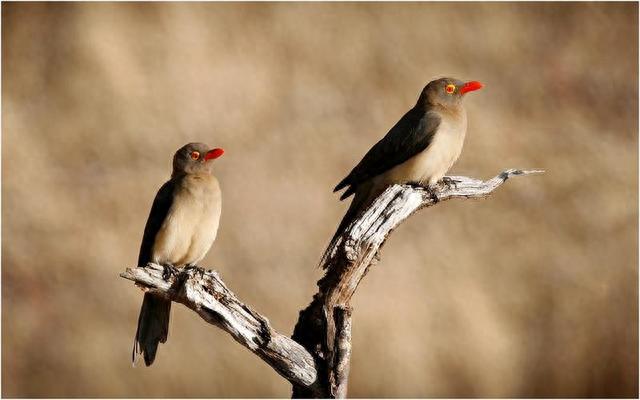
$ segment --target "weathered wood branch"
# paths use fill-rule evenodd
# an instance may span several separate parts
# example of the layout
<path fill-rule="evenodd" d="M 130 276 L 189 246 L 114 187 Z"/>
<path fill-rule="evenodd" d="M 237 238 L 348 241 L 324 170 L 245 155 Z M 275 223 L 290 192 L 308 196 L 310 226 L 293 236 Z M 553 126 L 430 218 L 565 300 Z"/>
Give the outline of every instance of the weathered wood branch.
<path fill-rule="evenodd" d="M 489 195 L 510 177 L 543 172 L 538 170 L 527 171 L 510 169 L 486 181 L 465 177 L 450 177 L 453 183 L 428 190 L 423 187 L 410 185 L 391 185 L 330 246 L 322 263 L 326 273 L 318 282 L 318 290 L 309 306 L 301 311 L 291 339 L 275 331 L 270 325 L 267 319 L 242 302 L 227 288 L 216 272 L 196 267 L 184 269 L 175 274 L 163 275 L 164 267 L 154 264 L 128 269 L 121 276 L 135 282 L 145 290 L 183 304 L 196 312 L 206 321 L 226 331 L 237 341 L 256 354 L 293 384 L 293 397 L 318 398 L 346 398 L 351 350 L 351 313 L 350 300 L 369 268 L 378 258 L 378 252 L 393 229 L 418 210 L 454 198 L 481 198 Z"/>
<path fill-rule="evenodd" d="M 290 382 L 300 385 L 307 386 L 316 381 L 316 373 L 313 356 L 295 341 L 275 331 L 270 325 L 267 319 L 239 300 L 227 287 L 215 271 L 206 271 L 199 267 L 185 268 L 177 273 L 164 276 L 164 267 L 151 263 L 144 267 L 128 268 L 121 276 L 137 283 L 144 290 L 183 304 L 197 313 L 206 321 L 226 331 L 237 341 L 259 356 Z"/>
<path fill-rule="evenodd" d="M 336 348 L 335 340 L 337 329 L 333 316 L 336 309 L 348 308 L 350 300 L 371 265 L 377 260 L 378 252 L 391 232 L 416 211 L 453 198 L 479 198 L 486 197 L 512 176 L 527 175 L 542 172 L 537 170 L 528 171 L 509 169 L 486 181 L 471 178 L 455 176 L 448 179 L 453 183 L 448 185 L 442 184 L 431 191 L 421 186 L 407 185 L 393 185 L 389 187 L 330 245 L 321 264 L 326 271 L 324 277 L 317 282 L 319 290 L 307 308 L 302 311 L 292 336 L 316 357 L 319 383 L 309 387 L 294 385 L 293 397 L 300 398 L 338 396 L 342 393 L 333 393 L 333 380 L 337 372 L 331 369 L 340 364 L 334 359 L 341 353 Z"/>
<path fill-rule="evenodd" d="M 352 307 L 335 307 L 333 316 L 336 329 L 335 340 L 335 356 L 333 360 L 334 365 L 332 364 L 329 369 L 332 373 L 331 384 L 331 393 L 334 398 L 346 398 L 348 383 L 348 378 L 350 366 L 351 348 L 351 329 L 352 325 L 351 321 Z"/>

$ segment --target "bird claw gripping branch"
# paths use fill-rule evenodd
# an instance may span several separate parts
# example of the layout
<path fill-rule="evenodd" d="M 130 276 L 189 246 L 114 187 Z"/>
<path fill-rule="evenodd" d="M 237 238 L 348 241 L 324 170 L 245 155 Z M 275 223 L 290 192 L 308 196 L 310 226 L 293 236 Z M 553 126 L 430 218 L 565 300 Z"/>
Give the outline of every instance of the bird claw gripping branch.
<path fill-rule="evenodd" d="M 450 177 L 445 176 L 445 177 L 442 178 L 440 182 L 442 184 L 449 190 L 453 189 L 457 189 L 457 184 L 461 182 L 461 181 L 453 179 Z"/>
<path fill-rule="evenodd" d="M 424 187 L 428 194 L 430 198 L 433 202 L 434 204 L 439 202 L 440 200 L 438 196 L 437 195 L 437 186 L 433 186 L 427 185 Z"/>
<path fill-rule="evenodd" d="M 174 266 L 170 264 L 164 264 L 163 266 L 162 264 L 163 270 L 162 279 L 167 280 L 171 277 L 175 277 L 179 274 L 179 269 Z"/>

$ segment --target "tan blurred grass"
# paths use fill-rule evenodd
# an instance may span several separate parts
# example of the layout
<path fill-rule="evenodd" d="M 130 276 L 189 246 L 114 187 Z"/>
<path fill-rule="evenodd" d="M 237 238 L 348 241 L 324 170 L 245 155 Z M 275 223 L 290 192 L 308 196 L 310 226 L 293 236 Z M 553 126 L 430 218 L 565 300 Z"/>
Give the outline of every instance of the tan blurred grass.
<path fill-rule="evenodd" d="M 299 310 L 309 301 L 320 273 L 313 268 L 346 206 L 331 194 L 331 188 L 414 102 L 422 86 L 433 76 L 446 75 L 483 81 L 487 88 L 468 97 L 469 130 L 463 155 L 451 173 L 487 177 L 506 167 L 535 167 L 547 169 L 547 175 L 512 181 L 487 201 L 446 203 L 419 214 L 396 231 L 385 247 L 382 262 L 367 276 L 354 300 L 354 351 L 349 394 L 354 397 L 439 396 L 638 396 L 638 170 L 638 13 L 636 3 L 485 3 L 268 4 L 164 3 L 2 4 L 2 268 L 2 396 L 58 396 L 287 397 L 290 386 L 249 352 L 181 307 L 174 307 L 170 339 L 152 369 L 130 367 L 130 351 L 141 295 L 117 274 L 135 262 L 142 230 L 154 192 L 168 176 L 172 152 L 187 141 L 202 141 L 228 150 L 217 171 L 223 186 L 223 214 L 218 240 L 203 264 L 218 269 L 229 286 L 285 332 L 291 331 Z"/>

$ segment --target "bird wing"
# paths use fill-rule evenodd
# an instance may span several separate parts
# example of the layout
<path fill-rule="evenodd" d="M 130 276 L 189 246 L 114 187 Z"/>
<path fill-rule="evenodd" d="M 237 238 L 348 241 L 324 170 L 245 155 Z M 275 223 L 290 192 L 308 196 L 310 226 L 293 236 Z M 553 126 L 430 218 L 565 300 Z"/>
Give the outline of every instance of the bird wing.
<path fill-rule="evenodd" d="M 406 113 L 385 136 L 370 149 L 363 158 L 343 180 L 335 187 L 334 192 L 349 186 L 342 196 L 341 201 L 355 192 L 357 186 L 363 182 L 388 170 L 406 161 L 427 148 L 430 144 L 441 121 L 440 116 L 434 112 L 425 112 L 414 107 Z"/>
<path fill-rule="evenodd" d="M 138 259 L 138 266 L 143 266 L 151 261 L 151 254 L 155 240 L 156 235 L 160 229 L 171 207 L 173 200 L 173 195 L 176 185 L 173 179 L 164 183 L 157 193 L 152 206 L 146 223 Z"/>

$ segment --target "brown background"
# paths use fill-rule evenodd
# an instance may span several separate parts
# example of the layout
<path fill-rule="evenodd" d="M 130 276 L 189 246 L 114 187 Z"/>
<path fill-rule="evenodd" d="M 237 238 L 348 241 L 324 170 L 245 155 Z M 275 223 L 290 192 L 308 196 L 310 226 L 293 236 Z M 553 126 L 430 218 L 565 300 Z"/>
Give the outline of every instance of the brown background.
<path fill-rule="evenodd" d="M 512 180 L 486 201 L 452 201 L 417 214 L 395 232 L 384 249 L 382 262 L 369 274 L 356 294 L 350 396 L 637 396 L 638 380 L 638 191 L 638 6 L 634 3 L 406 4 L 6 4 L 2 4 L 2 395 L 7 396 L 215 396 L 288 397 L 290 385 L 252 354 L 181 306 L 174 307 L 170 338 L 152 368 L 131 367 L 130 354 L 141 293 L 117 274 L 134 263 L 147 213 L 157 188 L 168 178 L 172 153 L 187 141 L 203 141 L 228 151 L 217 163 L 224 199 L 220 236 L 202 265 L 216 268 L 231 288 L 284 332 L 291 332 L 299 310 L 309 302 L 320 274 L 314 267 L 346 206 L 330 190 L 415 101 L 422 86 L 434 77 L 445 75 L 482 81 L 486 88 L 467 97 L 469 128 L 465 149 L 451 173 L 487 178 L 508 167 L 545 168 L 546 175 Z"/>

